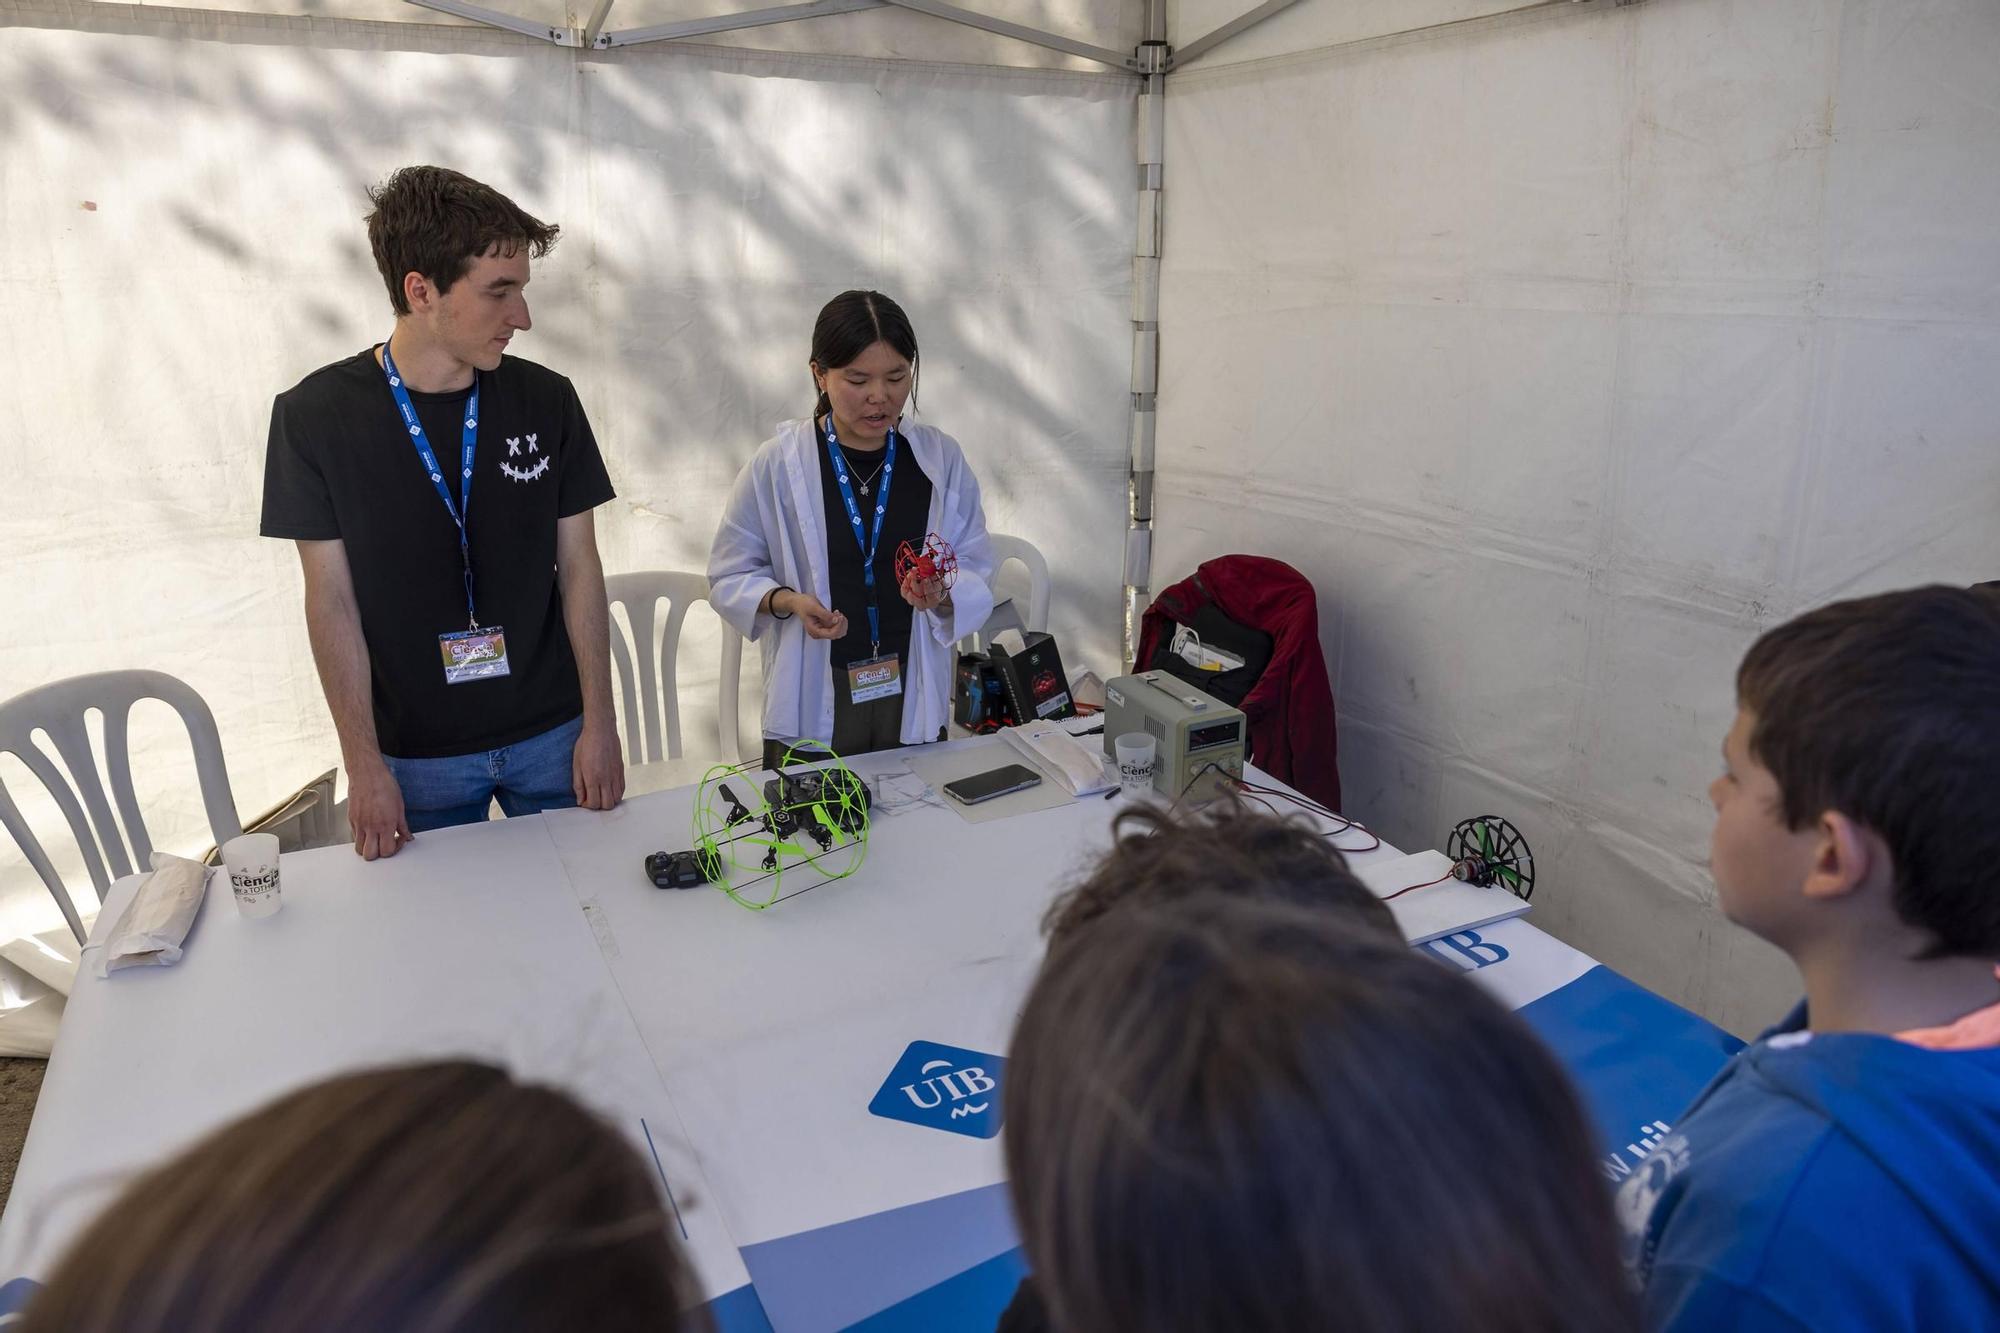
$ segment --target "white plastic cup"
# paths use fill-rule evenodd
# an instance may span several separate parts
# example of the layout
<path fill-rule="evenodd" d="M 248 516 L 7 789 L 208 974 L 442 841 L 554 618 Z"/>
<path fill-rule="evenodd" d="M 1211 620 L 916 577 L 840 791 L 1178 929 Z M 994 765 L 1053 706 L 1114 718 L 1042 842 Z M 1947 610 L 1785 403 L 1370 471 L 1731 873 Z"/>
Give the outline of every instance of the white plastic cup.
<path fill-rule="evenodd" d="M 238 910 L 246 917 L 265 917 L 277 913 L 281 907 L 279 840 L 273 833 L 242 834 L 223 845 L 222 855 Z"/>
<path fill-rule="evenodd" d="M 1154 790 L 1157 755 L 1157 740 L 1152 734 L 1143 732 L 1121 734 L 1115 740 L 1115 751 L 1118 767 L 1121 790 L 1127 798 L 1138 798 L 1150 793 Z"/>

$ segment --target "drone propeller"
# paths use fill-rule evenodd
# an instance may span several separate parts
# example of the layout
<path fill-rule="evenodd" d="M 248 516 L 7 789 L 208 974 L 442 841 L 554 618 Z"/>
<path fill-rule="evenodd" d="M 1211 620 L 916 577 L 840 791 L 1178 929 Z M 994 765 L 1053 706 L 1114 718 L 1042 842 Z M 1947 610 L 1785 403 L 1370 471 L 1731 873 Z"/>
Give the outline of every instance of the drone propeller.
<path fill-rule="evenodd" d="M 1453 862 L 1452 877 L 1482 887 L 1503 887 L 1525 901 L 1531 897 L 1535 883 L 1532 853 L 1523 835 L 1508 821 L 1498 816 L 1484 815 L 1461 821 L 1452 831 L 1444 850 Z"/>
<path fill-rule="evenodd" d="M 717 785 L 717 790 L 722 799 L 728 803 L 728 813 L 725 823 L 725 827 L 732 827 L 740 823 L 749 822 L 753 817 L 725 781 Z"/>

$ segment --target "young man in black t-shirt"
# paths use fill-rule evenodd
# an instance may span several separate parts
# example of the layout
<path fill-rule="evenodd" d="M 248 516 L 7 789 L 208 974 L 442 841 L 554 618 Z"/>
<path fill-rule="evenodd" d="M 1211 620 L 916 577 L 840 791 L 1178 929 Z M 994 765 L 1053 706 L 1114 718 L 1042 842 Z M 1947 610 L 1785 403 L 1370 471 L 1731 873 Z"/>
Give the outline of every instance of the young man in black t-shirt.
<path fill-rule="evenodd" d="M 567 378 L 504 353 L 513 333 L 528 329 L 529 258 L 543 256 L 559 234 L 489 187 L 441 167 L 405 167 L 371 195 L 370 240 L 397 315 L 390 341 L 318 370 L 275 400 L 267 458 L 261 533 L 296 541 L 303 561 L 309 636 L 350 779 L 349 817 L 357 852 L 367 859 L 394 854 L 416 831 L 484 819 L 493 798 L 509 816 L 576 804 L 608 810 L 625 786 L 610 689 L 607 601 L 591 511 L 614 493 L 578 396 Z"/>

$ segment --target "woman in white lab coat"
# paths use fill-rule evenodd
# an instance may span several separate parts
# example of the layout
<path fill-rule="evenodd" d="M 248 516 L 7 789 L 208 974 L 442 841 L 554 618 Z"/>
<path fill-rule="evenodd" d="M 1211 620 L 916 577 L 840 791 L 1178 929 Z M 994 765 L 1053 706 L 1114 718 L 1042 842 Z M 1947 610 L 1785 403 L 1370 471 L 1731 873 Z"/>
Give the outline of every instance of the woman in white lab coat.
<path fill-rule="evenodd" d="M 797 741 L 829 744 L 842 756 L 941 739 L 950 714 L 955 642 L 982 627 L 992 608 L 992 560 L 977 482 L 955 439 L 929 426 L 904 420 L 904 406 L 914 397 L 919 349 L 907 316 L 893 300 L 875 291 L 847 291 L 826 304 L 815 326 L 809 364 L 819 395 L 812 418 L 783 423 L 739 475 L 713 543 L 708 569 L 712 602 L 725 620 L 761 647 L 764 669 L 763 733 L 767 766 Z M 895 577 L 895 552 L 905 540 L 920 548 L 933 533 L 955 552 L 958 574 L 948 590 L 937 580 Z"/>

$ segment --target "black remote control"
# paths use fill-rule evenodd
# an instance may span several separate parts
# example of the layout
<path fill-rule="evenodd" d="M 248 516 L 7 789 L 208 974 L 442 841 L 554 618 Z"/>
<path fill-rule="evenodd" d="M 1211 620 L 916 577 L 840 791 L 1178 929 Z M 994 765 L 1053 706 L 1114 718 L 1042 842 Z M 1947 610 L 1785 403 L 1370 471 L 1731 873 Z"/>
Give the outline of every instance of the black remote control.
<path fill-rule="evenodd" d="M 703 858 L 694 851 L 661 852 L 646 856 L 645 869 L 650 882 L 657 888 L 683 889 L 696 887 L 710 882 L 710 876 L 703 867 Z"/>

